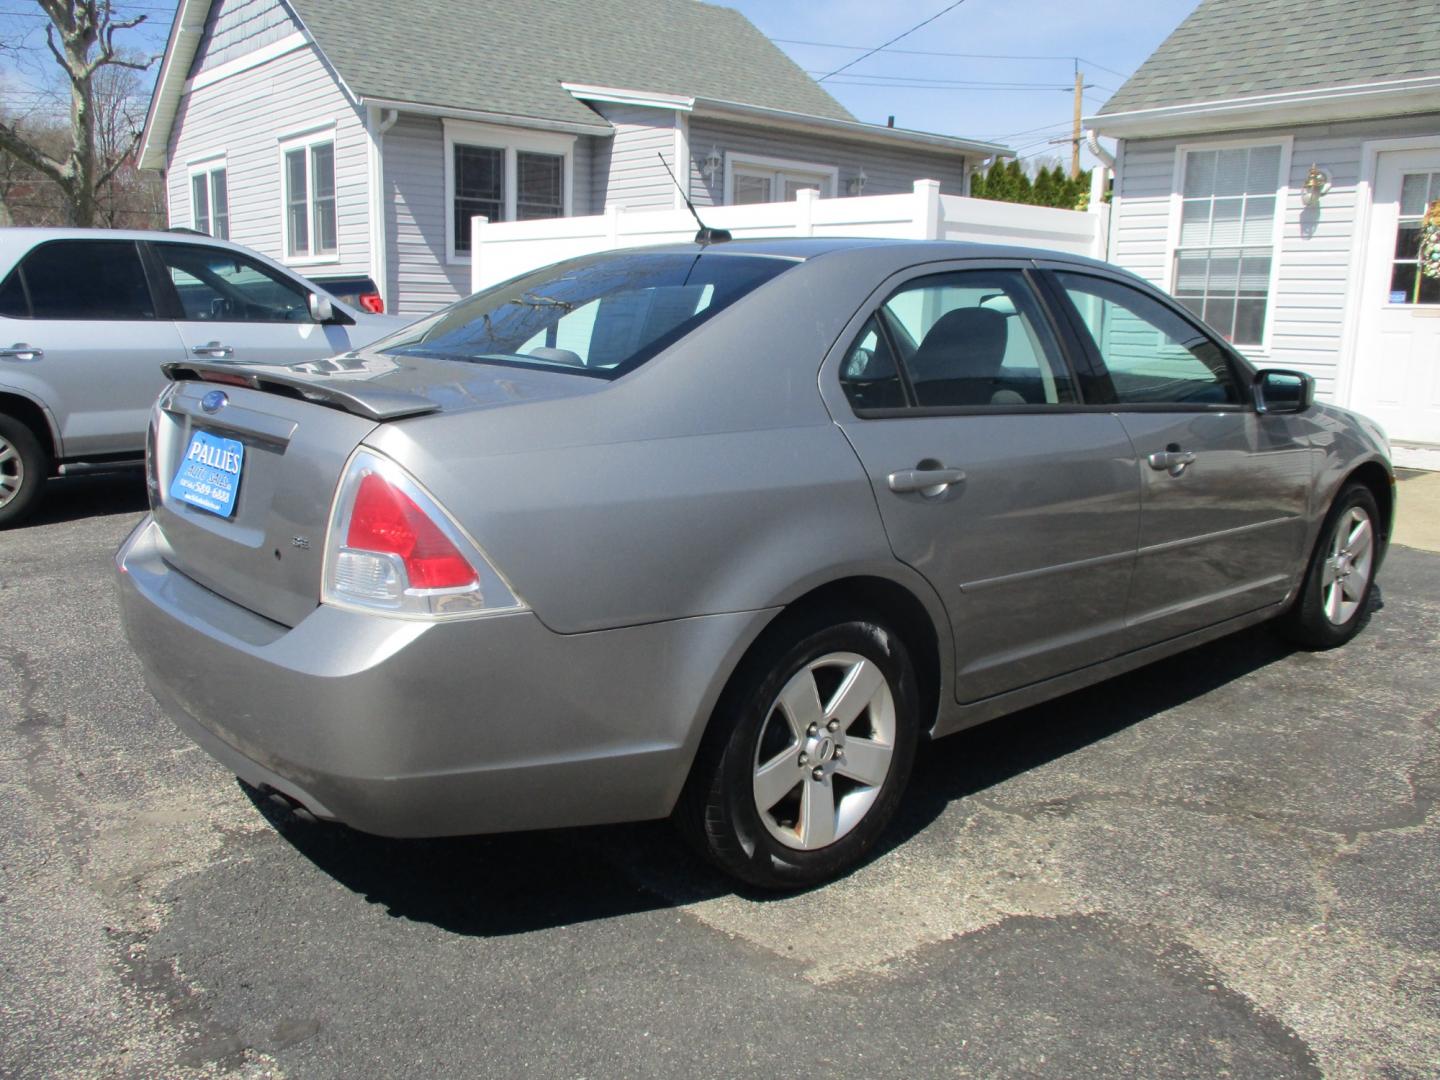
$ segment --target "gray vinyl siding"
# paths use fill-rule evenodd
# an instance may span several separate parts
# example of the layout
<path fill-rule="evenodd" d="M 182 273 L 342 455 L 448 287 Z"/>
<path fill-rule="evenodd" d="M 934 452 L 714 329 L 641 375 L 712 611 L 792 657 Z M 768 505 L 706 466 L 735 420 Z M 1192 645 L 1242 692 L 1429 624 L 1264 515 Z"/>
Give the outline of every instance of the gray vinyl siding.
<path fill-rule="evenodd" d="M 1212 141 L 1264 141 L 1294 136 L 1277 281 L 1272 297 L 1271 334 L 1268 350 L 1246 350 L 1256 361 L 1267 366 L 1294 367 L 1314 375 L 1320 394 L 1332 397 L 1341 353 L 1352 250 L 1360 238 L 1355 235 L 1357 187 L 1362 163 L 1362 144 L 1370 140 L 1440 134 L 1440 115 L 1349 122 L 1171 139 L 1122 140 L 1112 216 L 1110 260 L 1165 288 L 1170 284 L 1168 241 L 1177 147 Z M 1331 173 L 1333 187 L 1316 208 L 1305 208 L 1299 193 L 1312 162 Z"/>
<path fill-rule="evenodd" d="M 212 68 L 279 40 L 298 30 L 298 26 L 280 0 L 214 0 L 206 20 L 206 25 L 190 71 L 191 75 Z"/>
<path fill-rule="evenodd" d="M 672 208 L 675 204 L 675 188 L 657 156 L 662 155 L 666 163 L 675 170 L 675 111 L 649 107 L 600 104 L 595 108 L 616 127 L 612 139 L 596 139 L 590 204 L 592 213 L 599 213 L 609 206 L 618 206 L 628 210 Z"/>
<path fill-rule="evenodd" d="M 404 315 L 425 314 L 469 292 L 469 264 L 447 265 L 444 142 L 442 122 L 437 118 L 405 115 L 383 135 L 385 231 L 388 257 L 386 293 L 393 313 Z"/>
<path fill-rule="evenodd" d="M 733 124 L 708 118 L 691 118 L 689 129 L 691 199 L 698 205 L 724 204 L 724 165 L 709 179 L 701 171 L 713 148 L 718 150 L 723 160 L 732 154 L 757 156 L 839 168 L 836 196 L 849 195 L 849 183 L 863 169 L 866 175 L 865 196 L 909 192 L 918 178 L 939 180 L 942 194 L 965 195 L 966 163 L 962 154 L 940 154 L 878 146 L 872 143 L 842 140 L 828 134 L 809 134 Z"/>
<path fill-rule="evenodd" d="M 167 186 L 169 220 L 172 226 L 191 226 L 190 164 L 224 154 L 228 189 L 230 239 L 284 262 L 280 139 L 290 133 L 334 123 L 338 256 L 321 263 L 306 263 L 296 268 L 308 276 L 370 273 L 368 178 L 368 137 L 362 117 L 310 45 L 192 91 L 182 99 L 174 123 L 168 157 Z"/>

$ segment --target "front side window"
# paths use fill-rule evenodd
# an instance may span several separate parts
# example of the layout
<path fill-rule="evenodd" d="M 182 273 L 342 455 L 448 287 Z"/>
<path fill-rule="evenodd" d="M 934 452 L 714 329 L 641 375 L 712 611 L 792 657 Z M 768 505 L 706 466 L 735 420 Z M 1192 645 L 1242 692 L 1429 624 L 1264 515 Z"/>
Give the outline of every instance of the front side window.
<path fill-rule="evenodd" d="M 546 268 L 465 299 L 373 346 L 376 351 L 395 356 L 422 356 L 450 360 L 562 371 L 610 379 L 632 370 L 756 288 L 795 264 L 789 260 L 713 253 L 683 254 L 615 253 L 578 259 Z"/>
<path fill-rule="evenodd" d="M 867 324 L 842 366 L 842 385 L 854 408 L 885 407 L 902 388 L 891 383 L 888 372 L 897 356 L 908 386 L 906 400 L 893 402 L 928 408 L 981 407 L 1009 408 L 1073 403 L 1076 398 L 1071 378 L 1024 274 L 1016 270 L 961 271 L 920 278 L 898 289 Z"/>
<path fill-rule="evenodd" d="M 191 185 L 192 229 L 220 239 L 228 239 L 228 192 L 225 167 L 218 167 L 191 173 Z"/>
<path fill-rule="evenodd" d="M 1282 153 L 1280 144 L 1208 150 L 1188 150 L 1184 156 L 1178 245 L 1174 255 L 1172 294 L 1225 338 L 1236 345 L 1262 345 L 1269 302 Z"/>
<path fill-rule="evenodd" d="M 155 319 L 154 303 L 137 247 L 133 241 L 105 240 L 68 240 L 45 243 L 33 249 L 0 285 L 0 314 L 21 318 L 138 321 Z"/>
<path fill-rule="evenodd" d="M 1235 405 L 1241 401 L 1233 374 L 1220 346 L 1158 300 L 1130 286 L 1103 278 L 1062 272 L 1055 275 L 1085 325 L 1109 373 L 1119 404 Z"/>
<path fill-rule="evenodd" d="M 300 285 L 261 263 L 231 251 L 188 244 L 156 243 L 154 249 L 166 267 L 186 321 L 269 322 L 310 322 L 308 292 Z"/>
<path fill-rule="evenodd" d="M 286 148 L 282 155 L 285 221 L 285 249 L 287 258 L 317 258 L 336 255 L 338 248 L 334 142 L 329 139 Z"/>

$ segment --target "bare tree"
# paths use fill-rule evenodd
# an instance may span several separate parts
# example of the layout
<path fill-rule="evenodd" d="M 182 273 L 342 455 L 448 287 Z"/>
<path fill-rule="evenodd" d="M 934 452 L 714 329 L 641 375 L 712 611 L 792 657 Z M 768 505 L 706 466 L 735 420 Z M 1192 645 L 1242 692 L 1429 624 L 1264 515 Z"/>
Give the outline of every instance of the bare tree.
<path fill-rule="evenodd" d="M 133 59 L 116 51 L 114 34 L 138 26 L 147 16 L 115 20 L 111 0 L 35 0 L 50 21 L 46 28 L 46 43 L 68 84 L 70 103 L 70 139 L 67 153 L 56 153 L 8 117 L 0 117 L 0 148 L 58 187 L 70 225 L 89 226 L 97 223 L 100 191 L 128 164 L 140 133 L 133 126 L 121 147 L 102 148 L 103 125 L 99 123 L 101 110 L 96 89 L 114 69 L 146 70 L 155 59 Z"/>

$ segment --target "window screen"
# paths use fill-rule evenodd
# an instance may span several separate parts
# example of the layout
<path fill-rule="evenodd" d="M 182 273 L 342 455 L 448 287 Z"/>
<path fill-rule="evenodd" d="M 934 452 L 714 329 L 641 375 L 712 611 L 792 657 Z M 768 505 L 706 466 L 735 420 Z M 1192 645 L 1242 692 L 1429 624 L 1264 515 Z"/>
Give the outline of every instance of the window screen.
<path fill-rule="evenodd" d="M 1239 345 L 1259 345 L 1262 341 L 1269 298 L 1281 153 L 1279 145 L 1193 151 L 1185 154 L 1179 245 L 1175 255 L 1174 296 L 1228 340 Z"/>
<path fill-rule="evenodd" d="M 564 156 L 529 152 L 517 152 L 517 220 L 526 220 L 561 217 L 564 211 L 563 174 Z"/>

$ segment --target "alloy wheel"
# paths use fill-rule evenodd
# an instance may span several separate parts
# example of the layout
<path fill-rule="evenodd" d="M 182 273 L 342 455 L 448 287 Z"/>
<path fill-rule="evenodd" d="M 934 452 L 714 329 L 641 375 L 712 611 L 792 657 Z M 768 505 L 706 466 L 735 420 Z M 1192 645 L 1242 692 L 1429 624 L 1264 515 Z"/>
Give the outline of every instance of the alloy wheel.
<path fill-rule="evenodd" d="M 1328 555 L 1323 566 L 1321 584 L 1323 609 L 1328 620 L 1335 625 L 1344 625 L 1354 617 L 1366 594 L 1373 566 L 1375 544 L 1374 529 L 1369 514 L 1360 506 L 1351 506 L 1336 523 Z"/>
<path fill-rule="evenodd" d="M 4 507 L 18 495 L 25 483 L 25 469 L 24 462 L 17 447 L 0 436 L 0 508 Z"/>
<path fill-rule="evenodd" d="M 810 661 L 789 679 L 767 711 L 756 748 L 753 776 L 754 803 L 769 834 L 789 848 L 811 851 L 834 843 L 855 828 L 874 804 L 887 778 L 895 748 L 896 722 L 894 693 L 877 663 L 853 652 L 834 652 Z"/>

